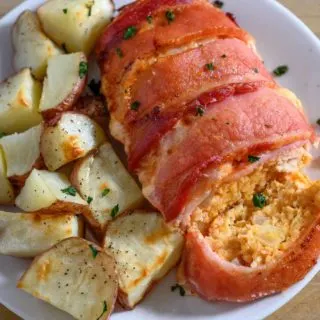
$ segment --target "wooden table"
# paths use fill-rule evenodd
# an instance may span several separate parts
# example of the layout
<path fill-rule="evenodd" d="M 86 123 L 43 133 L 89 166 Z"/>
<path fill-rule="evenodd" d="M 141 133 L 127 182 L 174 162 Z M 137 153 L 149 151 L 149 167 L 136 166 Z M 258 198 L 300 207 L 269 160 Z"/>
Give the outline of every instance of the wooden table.
<path fill-rule="evenodd" d="M 266 320 L 320 320 L 320 274 L 318 274 L 310 284 L 298 295 L 286 305 L 272 315 Z M 320 0 L 305 0 L 301 1 L 297 0 L 278 0 L 290 9 L 298 16 L 320 37 Z M 6 13 L 12 8 L 22 2 L 22 0 L 0 0 L 0 16 Z M 0 319 L 7 320 L 16 320 L 20 319 L 4 307 L 0 305 Z"/>

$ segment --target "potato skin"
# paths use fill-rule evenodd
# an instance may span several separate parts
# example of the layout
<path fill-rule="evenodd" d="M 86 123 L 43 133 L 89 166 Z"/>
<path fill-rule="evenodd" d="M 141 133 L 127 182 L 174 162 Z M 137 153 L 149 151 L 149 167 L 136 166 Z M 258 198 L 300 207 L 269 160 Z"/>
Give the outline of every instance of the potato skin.
<path fill-rule="evenodd" d="M 85 89 L 88 77 L 89 76 L 87 76 L 82 79 L 79 80 L 68 97 L 56 107 L 42 112 L 42 115 L 45 121 L 48 121 L 58 116 L 62 113 L 64 112 L 72 109 L 74 104 L 75 104 L 80 97 L 82 93 Z"/>
<path fill-rule="evenodd" d="M 213 252 L 201 234 L 195 230 L 188 232 L 186 238 L 186 245 L 183 258 L 182 266 L 185 280 L 188 288 L 206 300 L 211 301 L 217 300 L 235 302 L 249 302 L 263 297 L 269 295 L 281 292 L 303 278 L 316 263 L 320 252 L 320 214 L 319 212 L 313 223 L 309 225 L 301 236 L 291 248 L 276 263 L 256 268 L 237 266 L 221 259 L 218 255 Z"/>
<path fill-rule="evenodd" d="M 45 121 L 48 122 L 52 119 L 59 117 L 63 112 L 71 110 L 74 106 L 84 91 L 85 90 L 88 78 L 88 74 L 87 74 L 82 78 L 78 77 L 78 78 L 69 94 L 63 101 L 53 108 L 46 110 L 42 111 L 41 113 Z M 81 62 L 89 63 L 88 62 L 87 57 L 83 54 L 82 54 L 80 63 Z"/>
<path fill-rule="evenodd" d="M 104 237 L 106 229 L 106 226 L 102 227 L 93 217 L 89 208 L 88 206 L 82 213 L 82 214 L 88 223 L 88 228 L 92 231 L 99 241 L 102 241 Z M 80 180 L 78 178 L 78 173 L 80 169 L 83 164 L 87 159 L 87 157 L 96 155 L 99 151 L 96 149 L 92 151 L 87 155 L 87 156 L 81 159 L 77 160 L 77 161 L 74 166 L 71 174 L 69 178 L 72 185 L 76 188 L 78 192 L 81 190 Z"/>
<path fill-rule="evenodd" d="M 66 202 L 58 200 L 48 208 L 43 208 L 39 210 L 34 212 L 35 213 L 39 214 L 56 215 L 66 214 L 68 213 L 85 215 L 85 213 L 88 209 L 87 206 L 79 204 L 68 202 Z"/>
<path fill-rule="evenodd" d="M 80 98 L 75 105 L 74 105 L 72 110 L 79 113 L 83 114 L 89 117 L 95 121 L 104 129 L 107 134 L 108 132 L 108 128 L 109 116 L 107 108 L 103 99 L 102 96 L 91 96 L 87 95 Z"/>
<path fill-rule="evenodd" d="M 27 179 L 33 169 L 46 169 L 46 167 L 44 163 L 44 161 L 41 155 L 40 156 L 34 164 L 29 172 L 23 175 L 18 176 L 16 175 L 9 178 L 9 180 L 11 183 L 14 189 L 14 192 L 16 196 L 20 193 L 21 189 L 24 187 L 26 179 Z"/>

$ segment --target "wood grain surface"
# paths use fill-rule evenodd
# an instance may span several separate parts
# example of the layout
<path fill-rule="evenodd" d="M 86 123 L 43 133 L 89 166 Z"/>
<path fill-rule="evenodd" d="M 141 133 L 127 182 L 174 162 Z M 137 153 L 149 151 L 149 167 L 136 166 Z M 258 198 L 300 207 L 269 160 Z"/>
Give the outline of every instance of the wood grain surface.
<path fill-rule="evenodd" d="M 320 320 L 320 272 L 305 289 L 287 304 L 271 316 L 266 319 L 268 320 Z M 300 18 L 320 37 L 320 0 L 278 0 L 292 11 Z M 0 17 L 17 5 L 23 1 L 21 0 L 0 0 Z M 0 305 L 0 320 L 16 320 L 20 319 L 4 307 Z"/>

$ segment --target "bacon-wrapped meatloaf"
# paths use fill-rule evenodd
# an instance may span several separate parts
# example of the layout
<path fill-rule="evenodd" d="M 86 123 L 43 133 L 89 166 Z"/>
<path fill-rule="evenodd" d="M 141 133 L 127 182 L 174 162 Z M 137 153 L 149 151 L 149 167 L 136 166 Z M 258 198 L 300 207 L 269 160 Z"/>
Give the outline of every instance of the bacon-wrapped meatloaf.
<path fill-rule="evenodd" d="M 103 92 L 107 99 L 111 118 L 110 129 L 113 136 L 125 145 L 130 170 L 138 174 L 146 198 L 162 213 L 166 220 L 185 232 L 186 243 L 179 277 L 192 291 L 209 300 L 248 301 L 283 290 L 303 277 L 316 261 L 320 251 L 320 184 L 311 182 L 301 171 L 311 158 L 306 148 L 315 140 L 314 133 L 304 114 L 301 103 L 293 93 L 279 86 L 267 71 L 255 48 L 254 39 L 228 16 L 205 0 L 140 0 L 124 8 L 104 33 L 96 48 L 102 74 Z"/>

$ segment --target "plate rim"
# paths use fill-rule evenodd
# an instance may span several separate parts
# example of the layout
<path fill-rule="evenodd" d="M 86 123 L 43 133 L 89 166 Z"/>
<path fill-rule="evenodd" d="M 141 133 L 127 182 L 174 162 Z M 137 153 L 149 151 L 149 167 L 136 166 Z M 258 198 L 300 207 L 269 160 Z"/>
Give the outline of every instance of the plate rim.
<path fill-rule="evenodd" d="M 301 281 L 308 279 L 305 284 L 294 291 L 294 293 L 288 296 L 277 299 L 275 303 L 271 304 L 257 315 L 256 320 L 267 317 L 271 315 L 278 310 L 284 306 L 296 296 L 304 289 L 308 286 L 313 279 L 320 271 L 320 257 L 317 264 L 314 265 L 314 266 Z M 306 36 L 312 40 L 312 45 L 317 47 L 320 53 L 320 40 L 318 36 L 295 14 L 288 8 L 283 4 L 275 0 L 255 0 L 265 2 L 268 6 L 272 6 L 282 14 L 286 16 L 299 26 L 301 30 Z M 38 1 L 36 0 L 23 0 L 22 2 L 13 8 L 3 15 L 0 19 L 0 29 L 6 25 L 7 21 L 12 28 L 13 22 L 9 20 L 13 20 L 12 16 L 18 16 L 25 10 L 25 6 L 30 3 L 32 4 Z M 14 313 L 18 316 L 24 319 L 26 315 L 23 311 L 19 309 L 12 305 L 12 303 L 2 301 L 0 296 L 0 303 L 4 306 L 9 310 Z M 299 282 L 294 285 L 300 285 L 300 280 Z M 43 2 L 48 0 L 37 0 Z M 3 81 L 1 78 L 0 82 Z M 111 1 L 116 2 L 116 0 Z M 30 317 L 27 315 L 28 319 Z"/>

